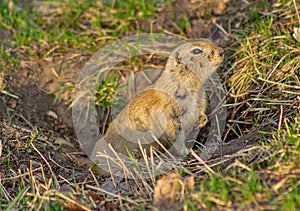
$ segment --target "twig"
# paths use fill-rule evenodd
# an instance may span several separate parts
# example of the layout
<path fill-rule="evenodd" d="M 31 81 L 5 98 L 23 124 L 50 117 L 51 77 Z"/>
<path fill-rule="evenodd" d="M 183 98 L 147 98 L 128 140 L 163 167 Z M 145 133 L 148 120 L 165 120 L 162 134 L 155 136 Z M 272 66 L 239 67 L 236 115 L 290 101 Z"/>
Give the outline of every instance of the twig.
<path fill-rule="evenodd" d="M 203 160 L 204 159 L 202 159 L 192 150 L 191 149 L 191 154 L 202 164 L 203 164 L 206 169 L 212 174 L 216 174 L 215 173 L 212 168 L 209 167 Z"/>
<path fill-rule="evenodd" d="M 34 148 L 34 149 L 40 156 L 44 161 L 48 167 L 55 181 L 56 185 L 57 185 L 59 184 L 57 180 L 56 176 L 53 171 L 50 164 L 49 163 L 46 159 L 34 145 L 33 143 L 29 144 L 32 145 L 30 146 Z"/>
<path fill-rule="evenodd" d="M 76 201 L 69 197 L 55 190 L 53 191 L 54 195 L 66 200 L 66 201 L 72 203 L 70 204 L 76 205 L 78 211 L 79 210 L 90 211 L 90 208 L 84 205 L 80 204 Z M 50 189 L 49 193 L 53 192 Z M 64 206 L 68 206 L 68 202 L 67 204 Z M 47 196 L 46 199 L 48 199 Z"/>
<path fill-rule="evenodd" d="M 3 149 L 2 145 L 2 141 L 0 139 L 0 159 L 2 155 L 2 147 Z"/>
<path fill-rule="evenodd" d="M 294 0 L 293 1 L 296 13 L 298 20 L 298 25 L 300 29 L 300 18 L 299 13 L 297 8 L 296 1 Z"/>
<path fill-rule="evenodd" d="M 280 134 L 280 130 L 282 123 L 283 111 L 283 107 L 281 104 L 280 109 L 280 114 L 278 126 L 278 137 Z"/>
<path fill-rule="evenodd" d="M 35 128 L 25 117 L 21 114 L 16 114 L 16 116 L 20 117 L 22 119 L 33 129 L 35 129 Z"/>
<path fill-rule="evenodd" d="M 264 79 L 260 77 L 258 77 L 258 81 L 259 80 L 273 84 L 284 86 L 289 88 L 300 89 L 300 86 L 290 85 L 289 85 L 282 83 L 272 81 Z"/>
<path fill-rule="evenodd" d="M 15 180 L 21 178 L 25 176 L 28 176 L 29 174 L 29 172 L 27 172 L 25 173 L 19 174 L 15 176 L 11 177 L 3 178 L 2 181 L 6 181 Z M 33 170 L 31 171 L 34 172 L 41 170 L 42 167 L 39 167 Z"/>
<path fill-rule="evenodd" d="M 65 171 L 70 172 L 70 170 L 62 166 L 52 159 L 50 155 L 50 152 L 48 152 L 48 156 L 50 161 L 51 161 L 56 165 L 61 168 L 67 170 Z"/>
<path fill-rule="evenodd" d="M 90 185 L 86 185 L 86 187 L 94 190 L 100 191 L 106 194 L 116 198 L 120 198 L 125 201 L 129 202 L 136 205 L 140 205 L 138 203 L 126 197 L 121 196 L 107 191 L 99 187 L 95 187 Z"/>
<path fill-rule="evenodd" d="M 16 99 L 19 99 L 19 97 L 4 90 L 0 90 L 1 93 L 5 95 L 9 96 Z"/>
<path fill-rule="evenodd" d="M 222 26 L 215 22 L 213 23 L 216 25 L 218 29 L 222 31 L 225 35 L 225 37 L 226 35 L 229 39 L 230 35 Z"/>

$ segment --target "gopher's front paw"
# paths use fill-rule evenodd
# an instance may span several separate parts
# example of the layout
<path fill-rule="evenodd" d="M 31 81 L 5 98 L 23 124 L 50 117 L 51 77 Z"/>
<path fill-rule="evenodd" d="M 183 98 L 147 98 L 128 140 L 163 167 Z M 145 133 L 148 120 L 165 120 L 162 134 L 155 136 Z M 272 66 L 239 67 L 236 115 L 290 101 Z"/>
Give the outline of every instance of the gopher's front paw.
<path fill-rule="evenodd" d="M 205 126 L 207 124 L 208 120 L 207 116 L 204 114 L 200 114 L 199 120 L 200 124 L 199 123 L 199 128 L 201 128 Z"/>

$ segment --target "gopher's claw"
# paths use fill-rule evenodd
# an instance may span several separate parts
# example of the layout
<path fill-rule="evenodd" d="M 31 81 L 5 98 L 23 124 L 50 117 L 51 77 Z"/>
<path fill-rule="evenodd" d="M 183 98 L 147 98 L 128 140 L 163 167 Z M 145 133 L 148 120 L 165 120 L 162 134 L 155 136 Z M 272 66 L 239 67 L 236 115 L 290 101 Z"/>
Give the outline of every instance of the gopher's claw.
<path fill-rule="evenodd" d="M 207 124 L 208 120 L 207 116 L 204 114 L 200 114 L 199 121 L 200 121 L 199 128 L 201 128 L 205 126 Z"/>

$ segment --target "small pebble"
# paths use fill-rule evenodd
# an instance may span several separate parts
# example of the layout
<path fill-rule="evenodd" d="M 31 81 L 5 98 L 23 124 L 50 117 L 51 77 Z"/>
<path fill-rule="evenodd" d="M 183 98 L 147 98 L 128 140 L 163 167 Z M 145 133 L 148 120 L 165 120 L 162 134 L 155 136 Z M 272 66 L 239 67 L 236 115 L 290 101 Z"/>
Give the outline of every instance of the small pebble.
<path fill-rule="evenodd" d="M 54 112 L 53 111 L 49 111 L 48 110 L 47 115 L 53 118 L 54 119 L 58 119 L 58 115 Z"/>

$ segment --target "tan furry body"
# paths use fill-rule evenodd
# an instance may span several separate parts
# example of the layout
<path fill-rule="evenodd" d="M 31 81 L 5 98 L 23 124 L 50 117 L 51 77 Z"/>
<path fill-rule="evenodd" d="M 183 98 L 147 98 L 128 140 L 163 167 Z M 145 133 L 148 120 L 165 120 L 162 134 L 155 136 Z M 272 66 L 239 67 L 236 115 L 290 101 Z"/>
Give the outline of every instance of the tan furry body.
<path fill-rule="evenodd" d="M 205 91 L 203 85 L 207 79 L 217 68 L 223 60 L 223 50 L 207 39 L 201 39 L 199 40 L 190 42 L 181 45 L 173 51 L 169 58 L 164 71 L 160 77 L 153 86 L 143 91 L 135 97 L 115 119 L 110 125 L 104 137 L 106 143 L 111 145 L 116 152 L 128 155 L 128 151 L 137 157 L 141 155 L 139 141 L 148 152 L 151 145 L 160 151 L 164 151 L 163 148 L 168 149 L 176 142 L 177 153 L 181 154 L 189 152 L 185 146 L 185 142 L 190 139 L 189 134 L 197 127 L 202 127 L 208 122 L 205 113 L 207 102 Z M 92 158 L 96 158 L 96 153 L 103 150 L 104 146 L 100 145 L 98 142 L 95 147 Z M 196 48 L 201 49 L 200 53 L 195 54 L 191 52 Z M 153 140 L 153 136 L 159 140 L 160 144 Z"/>

